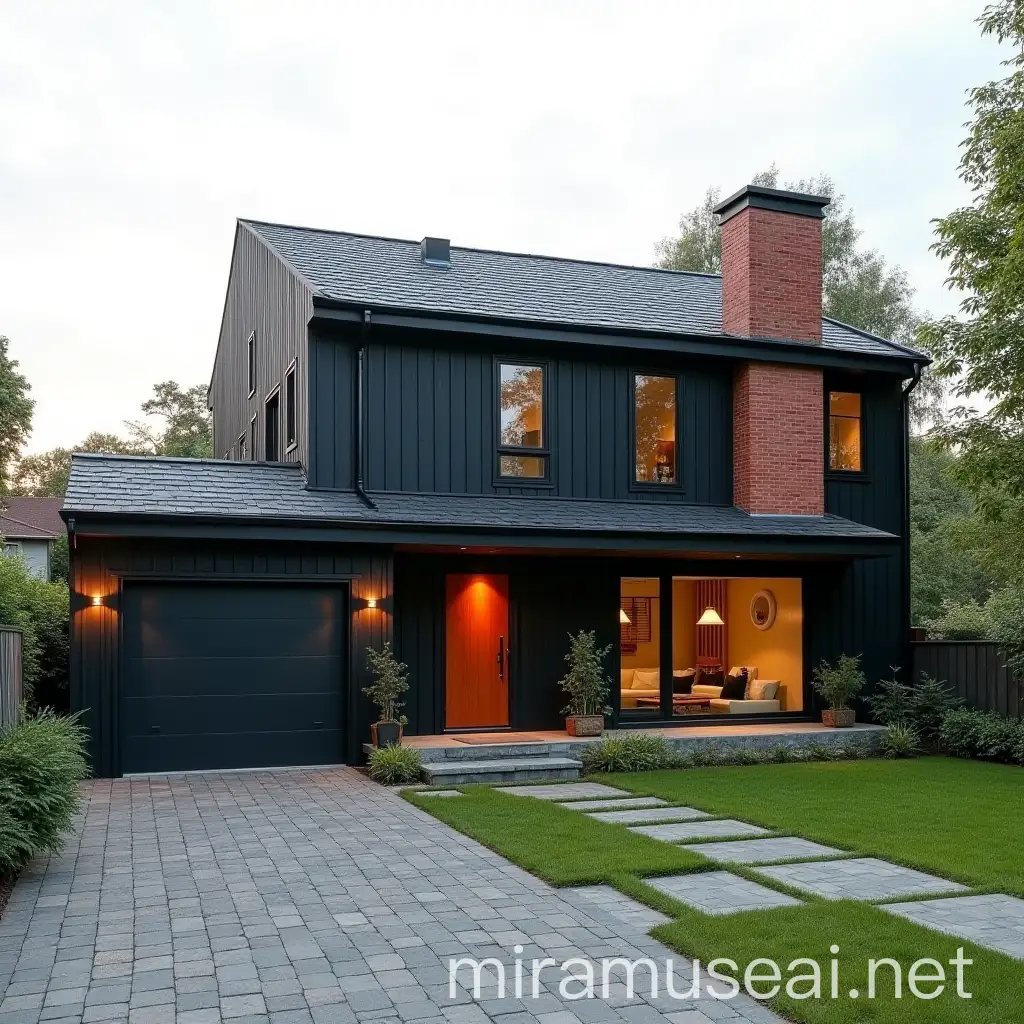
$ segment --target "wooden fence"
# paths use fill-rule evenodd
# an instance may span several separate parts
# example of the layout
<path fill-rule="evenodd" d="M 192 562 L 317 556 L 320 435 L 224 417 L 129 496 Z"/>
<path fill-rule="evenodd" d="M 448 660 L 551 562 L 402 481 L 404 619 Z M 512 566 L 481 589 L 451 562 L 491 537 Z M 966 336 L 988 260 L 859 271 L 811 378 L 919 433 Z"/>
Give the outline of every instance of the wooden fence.
<path fill-rule="evenodd" d="M 13 724 L 17 721 L 22 697 L 22 645 L 23 637 L 21 631 L 12 627 L 0 626 L 0 728 Z"/>
<path fill-rule="evenodd" d="M 998 712 L 1009 717 L 1024 718 L 1024 688 L 1020 679 L 1006 664 L 1006 659 L 994 643 L 979 641 L 928 641 L 911 642 L 911 658 L 913 678 L 916 682 L 922 673 L 946 682 L 970 707 Z"/>

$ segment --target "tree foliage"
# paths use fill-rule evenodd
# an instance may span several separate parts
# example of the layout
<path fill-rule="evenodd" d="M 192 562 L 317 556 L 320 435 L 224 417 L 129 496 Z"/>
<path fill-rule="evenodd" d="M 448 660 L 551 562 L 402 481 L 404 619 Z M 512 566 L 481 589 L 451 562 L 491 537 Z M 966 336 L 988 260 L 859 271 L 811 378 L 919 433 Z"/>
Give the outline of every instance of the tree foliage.
<path fill-rule="evenodd" d="M 0 493 L 4 492 L 9 484 L 11 466 L 17 458 L 31 430 L 34 402 L 29 396 L 30 386 L 25 376 L 18 371 L 19 362 L 9 356 L 9 338 L 0 334 Z"/>

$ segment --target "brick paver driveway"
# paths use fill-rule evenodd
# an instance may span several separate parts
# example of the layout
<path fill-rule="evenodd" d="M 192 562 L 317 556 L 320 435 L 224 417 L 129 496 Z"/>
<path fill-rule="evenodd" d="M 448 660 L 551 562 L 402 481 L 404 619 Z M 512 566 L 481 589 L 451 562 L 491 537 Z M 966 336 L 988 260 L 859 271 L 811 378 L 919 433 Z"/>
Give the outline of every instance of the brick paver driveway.
<path fill-rule="evenodd" d="M 546 885 L 349 769 L 334 770 L 197 775 L 166 779 L 97 781 L 87 784 L 85 812 L 63 855 L 36 864 L 22 875 L 0 925 L 0 1024 L 34 1024 L 38 1021 L 204 1024 L 224 1020 L 281 1024 L 382 1021 L 498 1024 L 618 1024 L 699 1024 L 710 1019 L 773 1021 L 777 1019 L 751 1000 L 682 1002 L 666 997 L 626 1000 L 623 984 L 614 985 L 611 998 L 564 1002 L 557 994 L 557 974 L 538 998 L 489 998 L 474 1002 L 465 991 L 449 999 L 448 963 L 451 956 L 496 956 L 511 965 L 521 944 L 521 957 L 668 957 L 670 952 L 646 936 L 643 922 Z"/>

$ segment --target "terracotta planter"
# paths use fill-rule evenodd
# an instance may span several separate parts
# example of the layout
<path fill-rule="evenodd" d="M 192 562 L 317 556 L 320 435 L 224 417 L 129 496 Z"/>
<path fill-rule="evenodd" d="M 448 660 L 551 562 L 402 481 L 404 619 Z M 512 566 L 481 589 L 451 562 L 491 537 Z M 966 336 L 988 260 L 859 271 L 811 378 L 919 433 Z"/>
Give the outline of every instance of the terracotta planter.
<path fill-rule="evenodd" d="M 566 729 L 569 736 L 580 737 L 600 736 L 604 728 L 604 715 L 578 715 L 566 717 Z"/>
<path fill-rule="evenodd" d="M 822 721 L 825 726 L 836 728 L 849 728 L 853 726 L 855 722 L 855 713 L 854 709 L 844 708 L 842 709 L 828 709 L 822 711 Z"/>
<path fill-rule="evenodd" d="M 400 722 L 390 721 L 383 721 L 371 724 L 371 731 L 372 743 L 374 747 L 396 746 L 401 745 L 403 733 L 403 727 Z"/>

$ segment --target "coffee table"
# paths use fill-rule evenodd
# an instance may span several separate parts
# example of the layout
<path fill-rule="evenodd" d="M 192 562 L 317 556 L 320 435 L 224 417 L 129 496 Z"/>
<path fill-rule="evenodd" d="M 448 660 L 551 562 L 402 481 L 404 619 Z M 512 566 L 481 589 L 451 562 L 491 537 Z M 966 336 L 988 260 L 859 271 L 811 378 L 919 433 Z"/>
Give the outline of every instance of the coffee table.
<path fill-rule="evenodd" d="M 710 710 L 712 698 L 687 694 L 674 694 L 673 699 L 673 711 L 678 712 L 681 708 L 683 714 L 696 713 L 704 709 Z M 660 706 L 660 698 L 654 697 L 636 697 L 637 707 L 651 707 L 656 708 Z"/>

